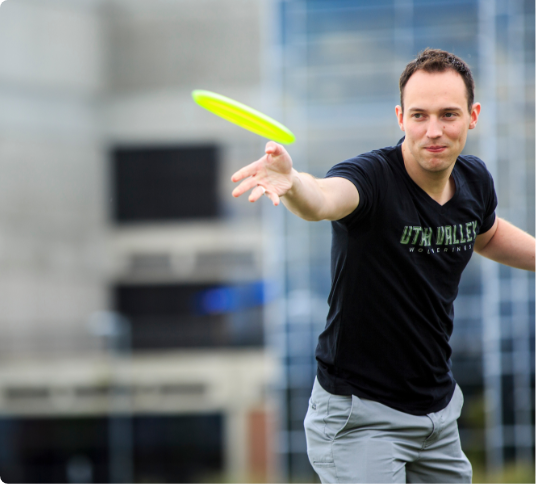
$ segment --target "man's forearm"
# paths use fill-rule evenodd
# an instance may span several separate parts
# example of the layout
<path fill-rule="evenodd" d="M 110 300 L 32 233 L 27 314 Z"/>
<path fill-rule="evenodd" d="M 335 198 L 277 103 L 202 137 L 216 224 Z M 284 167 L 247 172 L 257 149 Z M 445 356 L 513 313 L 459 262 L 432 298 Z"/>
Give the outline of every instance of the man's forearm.
<path fill-rule="evenodd" d="M 511 224 L 503 219 L 499 218 L 497 229 L 493 236 L 485 246 L 477 251 L 479 254 L 500 263 L 517 268 L 535 272 L 535 239 L 529 234 Z"/>
<path fill-rule="evenodd" d="M 294 170 L 294 181 L 292 187 L 281 199 L 286 208 L 296 215 L 308 221 L 316 221 L 323 220 L 323 211 L 325 207 L 325 198 L 318 182 L 313 176 L 306 173 L 299 173 Z"/>

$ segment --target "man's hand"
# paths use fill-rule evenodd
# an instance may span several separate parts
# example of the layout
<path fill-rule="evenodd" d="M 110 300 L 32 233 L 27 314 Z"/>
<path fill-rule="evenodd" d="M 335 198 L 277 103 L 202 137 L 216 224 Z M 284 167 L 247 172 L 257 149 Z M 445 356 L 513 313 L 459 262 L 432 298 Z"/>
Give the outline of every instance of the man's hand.
<path fill-rule="evenodd" d="M 241 169 L 234 174 L 231 179 L 234 182 L 244 180 L 232 193 L 233 197 L 238 197 L 251 189 L 253 189 L 248 198 L 250 202 L 255 202 L 264 194 L 270 198 L 274 206 L 280 205 L 280 197 L 284 196 L 292 187 L 293 183 L 293 176 L 296 171 L 292 167 L 292 159 L 284 147 L 270 140 L 266 145 L 265 154 L 262 158 Z"/>

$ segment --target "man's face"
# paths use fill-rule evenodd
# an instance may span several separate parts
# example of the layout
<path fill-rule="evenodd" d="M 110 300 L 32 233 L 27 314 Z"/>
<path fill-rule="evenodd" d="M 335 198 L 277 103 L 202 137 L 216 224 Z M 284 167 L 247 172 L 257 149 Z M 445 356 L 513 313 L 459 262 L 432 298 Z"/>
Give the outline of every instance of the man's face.
<path fill-rule="evenodd" d="M 423 172 L 436 173 L 451 169 L 465 145 L 468 131 L 476 126 L 480 109 L 480 103 L 473 104 L 472 111 L 468 112 L 466 89 L 463 79 L 456 71 L 449 69 L 443 72 L 429 73 L 419 69 L 409 79 L 404 90 L 404 113 L 399 105 L 395 108 L 400 128 L 405 132 L 406 154 L 410 155 L 404 160 L 412 164 L 413 168 Z"/>

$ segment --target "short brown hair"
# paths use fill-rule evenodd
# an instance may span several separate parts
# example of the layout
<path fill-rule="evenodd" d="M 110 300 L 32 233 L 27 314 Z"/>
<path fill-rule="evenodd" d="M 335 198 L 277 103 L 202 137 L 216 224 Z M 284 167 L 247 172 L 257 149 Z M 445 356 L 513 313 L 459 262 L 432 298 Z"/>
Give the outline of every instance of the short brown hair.
<path fill-rule="evenodd" d="M 410 77 L 418 70 L 423 70 L 426 72 L 443 72 L 448 69 L 452 69 L 460 74 L 465 84 L 466 88 L 468 107 L 470 113 L 474 102 L 474 81 L 469 67 L 465 62 L 455 55 L 446 51 L 435 49 L 427 48 L 418 54 L 417 58 L 408 63 L 399 80 L 400 94 L 400 100 L 402 111 L 404 110 L 403 99 L 404 89 Z"/>

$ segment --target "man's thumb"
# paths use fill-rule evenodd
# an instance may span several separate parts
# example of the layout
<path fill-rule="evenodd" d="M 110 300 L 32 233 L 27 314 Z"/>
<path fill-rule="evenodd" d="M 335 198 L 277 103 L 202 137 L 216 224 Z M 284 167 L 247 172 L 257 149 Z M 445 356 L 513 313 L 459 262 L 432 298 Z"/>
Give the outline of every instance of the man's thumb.
<path fill-rule="evenodd" d="M 269 141 L 266 145 L 265 152 L 267 154 L 269 154 L 275 157 L 276 157 L 282 154 L 283 150 L 283 148 L 278 144 L 273 141 Z"/>

